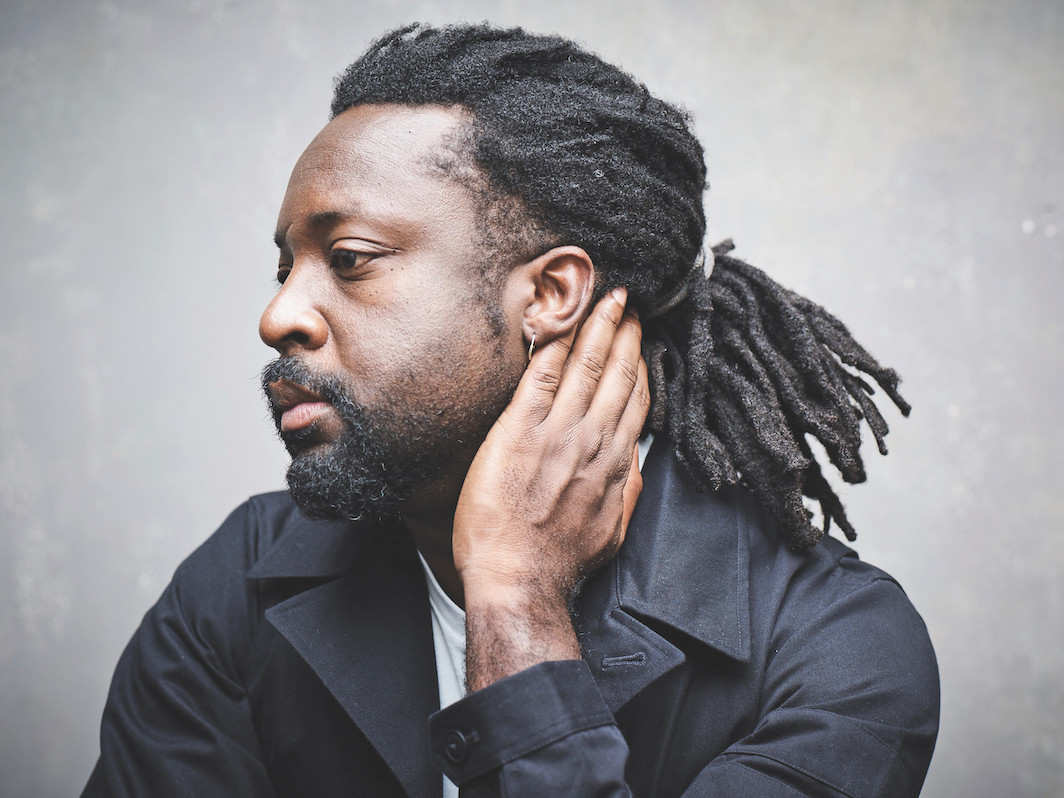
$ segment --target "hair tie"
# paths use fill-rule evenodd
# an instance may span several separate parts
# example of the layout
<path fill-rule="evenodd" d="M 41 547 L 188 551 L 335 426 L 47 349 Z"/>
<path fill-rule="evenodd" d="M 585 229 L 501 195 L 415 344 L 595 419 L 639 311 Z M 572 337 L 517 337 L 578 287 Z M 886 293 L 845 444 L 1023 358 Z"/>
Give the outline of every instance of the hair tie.
<path fill-rule="evenodd" d="M 715 263 L 715 259 L 712 249 L 707 252 L 705 248 L 702 248 L 693 266 L 683 278 L 679 286 L 667 297 L 657 305 L 641 316 L 644 320 L 648 321 L 661 316 L 674 308 L 688 297 L 692 280 L 700 271 L 707 280 L 712 273 Z"/>

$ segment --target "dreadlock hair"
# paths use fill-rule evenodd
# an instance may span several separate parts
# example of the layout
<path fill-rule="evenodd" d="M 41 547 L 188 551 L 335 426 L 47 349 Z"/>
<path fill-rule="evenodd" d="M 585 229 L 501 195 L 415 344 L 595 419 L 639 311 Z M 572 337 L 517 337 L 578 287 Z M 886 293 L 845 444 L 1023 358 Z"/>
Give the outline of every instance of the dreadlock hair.
<path fill-rule="evenodd" d="M 835 521 L 851 541 L 855 533 L 808 442 L 815 438 L 845 481 L 855 483 L 866 479 L 860 452 L 862 421 L 867 424 L 883 454 L 887 425 L 870 396 L 874 389 L 860 375 L 869 375 L 906 416 L 910 408 L 897 392 L 898 374 L 881 366 L 854 340 L 844 325 L 818 305 L 780 286 L 757 268 L 730 256 L 730 241 L 713 248 L 715 263 L 710 278 L 696 266 L 706 229 L 702 197 L 707 186 L 702 146 L 691 132 L 687 113 L 657 98 L 631 76 L 564 39 L 478 24 L 433 28 L 414 24 L 384 35 L 337 79 L 331 109 L 333 118 L 356 104 L 455 105 L 470 114 L 466 155 L 486 186 L 476 196 L 492 225 L 504 225 L 501 237 L 531 255 L 562 243 L 582 246 L 597 267 L 597 293 L 622 284 L 644 318 L 643 352 L 650 374 L 651 408 L 646 429 L 670 438 L 678 457 L 701 490 L 743 484 L 782 525 L 789 545 L 797 550 L 815 544 Z M 802 496 L 820 504 L 824 526 L 815 527 Z"/>

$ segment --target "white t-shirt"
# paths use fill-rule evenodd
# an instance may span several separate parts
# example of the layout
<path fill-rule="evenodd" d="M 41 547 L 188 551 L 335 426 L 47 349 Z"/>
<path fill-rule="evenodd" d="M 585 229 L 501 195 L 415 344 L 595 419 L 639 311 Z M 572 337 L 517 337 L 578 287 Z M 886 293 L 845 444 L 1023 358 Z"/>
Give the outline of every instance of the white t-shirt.
<path fill-rule="evenodd" d="M 426 576 L 431 613 L 431 620 L 441 709 L 457 701 L 466 694 L 465 675 L 465 651 L 466 645 L 465 612 L 446 595 L 419 551 L 419 558 Z M 443 798 L 458 798 L 459 793 L 456 785 L 443 775 Z"/>

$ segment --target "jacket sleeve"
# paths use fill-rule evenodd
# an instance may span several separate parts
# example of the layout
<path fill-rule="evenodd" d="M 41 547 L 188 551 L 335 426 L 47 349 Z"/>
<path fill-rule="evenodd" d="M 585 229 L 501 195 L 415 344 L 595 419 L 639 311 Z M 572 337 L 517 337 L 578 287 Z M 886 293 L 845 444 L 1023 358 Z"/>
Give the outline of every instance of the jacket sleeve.
<path fill-rule="evenodd" d="M 937 733 L 938 703 L 937 665 L 922 621 L 893 580 L 881 579 L 868 583 L 794 627 L 781 627 L 765 663 L 759 718 L 752 731 L 694 769 L 697 774 L 682 792 L 683 797 L 714 796 L 895 798 L 919 795 Z M 463 798 L 490 796 L 631 796 L 624 777 L 629 750 L 584 661 L 541 664 L 498 682 L 440 711 L 431 719 L 434 762 L 462 789 Z M 682 757 L 699 747 L 673 738 L 669 757 Z"/>
<path fill-rule="evenodd" d="M 247 635 L 245 583 L 232 572 L 245 570 L 246 527 L 252 520 L 247 504 L 233 513 L 218 532 L 178 568 L 170 585 L 147 615 L 119 660 L 104 710 L 100 738 L 101 754 L 82 797 L 215 795 L 270 796 L 274 794 L 261 759 L 238 666 L 231 654 Z"/>

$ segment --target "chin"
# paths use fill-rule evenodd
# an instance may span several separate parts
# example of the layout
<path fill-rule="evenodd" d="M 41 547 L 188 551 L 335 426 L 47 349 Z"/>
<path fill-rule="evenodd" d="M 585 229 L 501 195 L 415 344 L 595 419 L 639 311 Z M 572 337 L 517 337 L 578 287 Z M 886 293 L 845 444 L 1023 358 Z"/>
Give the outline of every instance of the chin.
<path fill-rule="evenodd" d="M 311 428 L 290 432 L 280 432 L 279 435 L 289 454 L 294 459 L 314 455 L 323 455 L 331 452 L 335 444 L 335 440 L 326 439 L 319 431 Z"/>
<path fill-rule="evenodd" d="M 300 459 L 311 457 L 327 455 L 332 450 L 332 445 L 327 442 L 306 443 L 302 442 L 296 442 L 290 443 L 286 441 L 285 446 L 293 462 Z"/>

